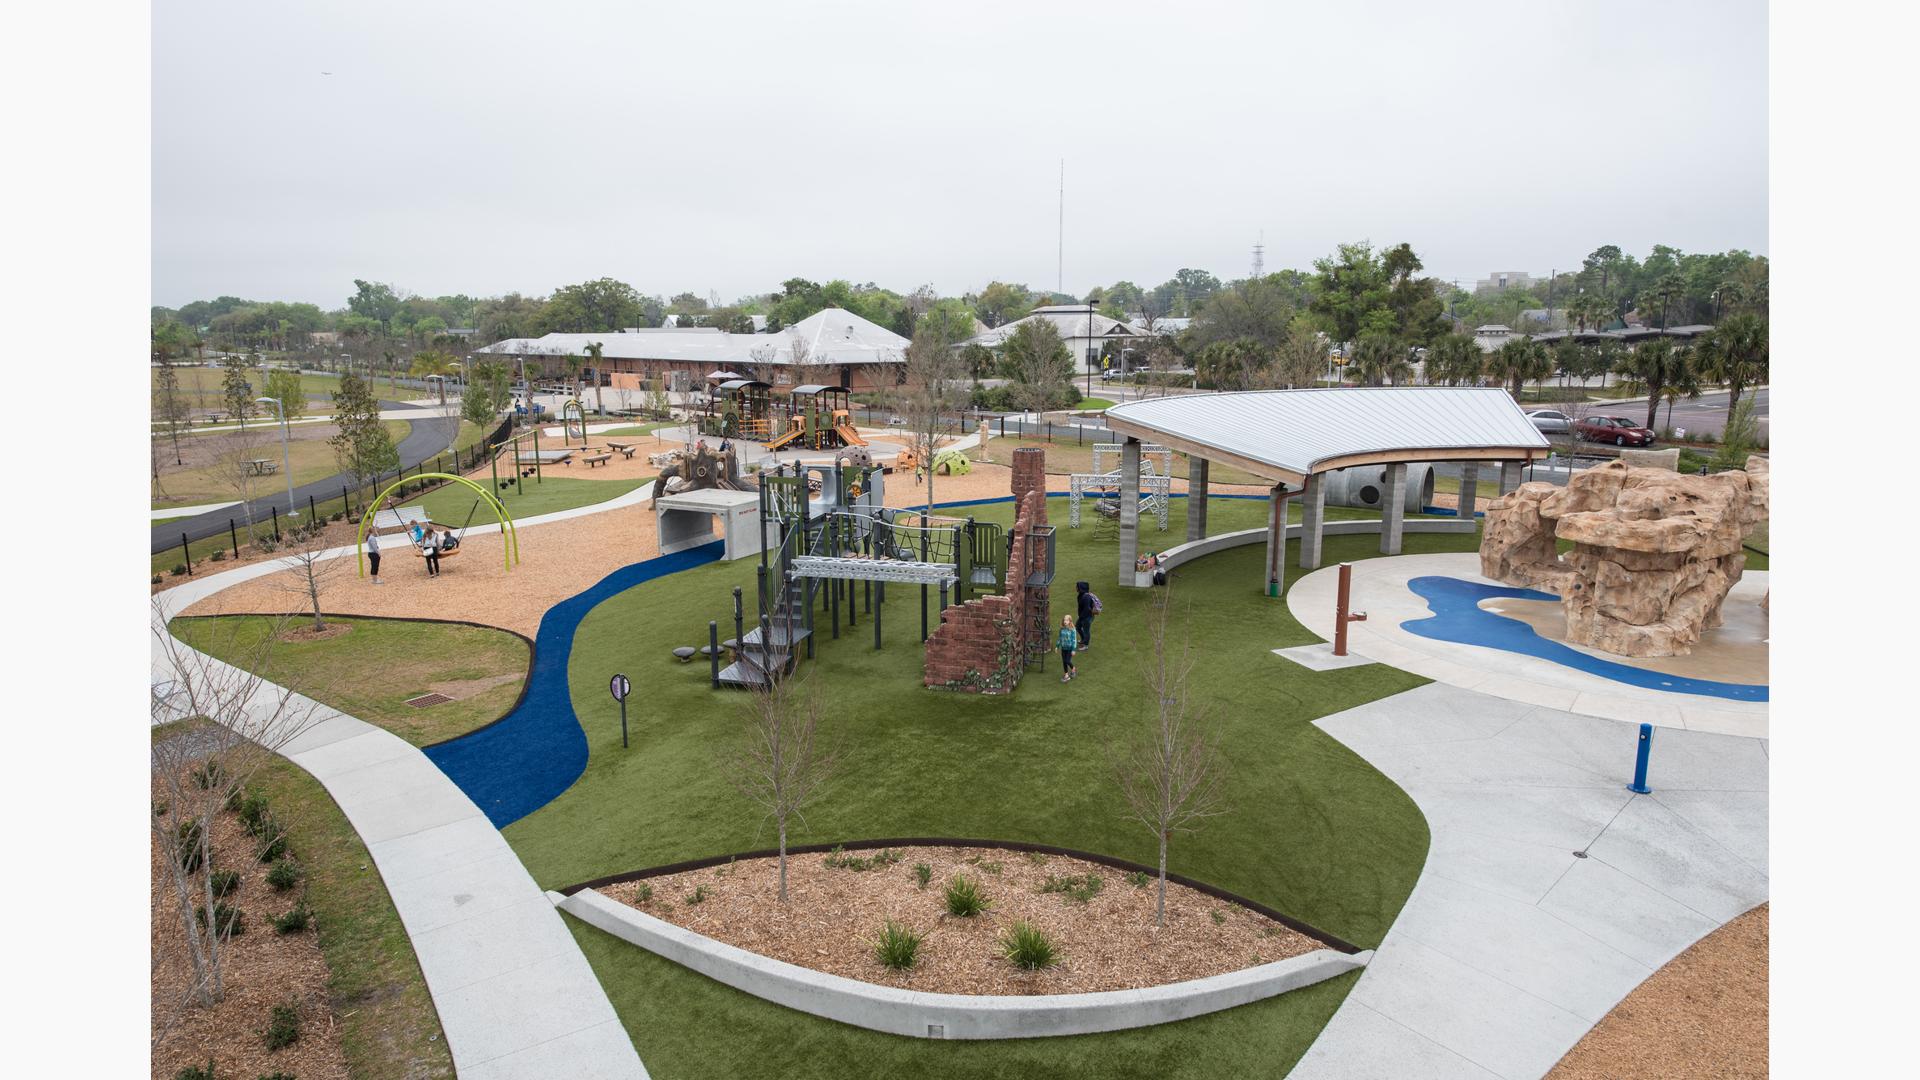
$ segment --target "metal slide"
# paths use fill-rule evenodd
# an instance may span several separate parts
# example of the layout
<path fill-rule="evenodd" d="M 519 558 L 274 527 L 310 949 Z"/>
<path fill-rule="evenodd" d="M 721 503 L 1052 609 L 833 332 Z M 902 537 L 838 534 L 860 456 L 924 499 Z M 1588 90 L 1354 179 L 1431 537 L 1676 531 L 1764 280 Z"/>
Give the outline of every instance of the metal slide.
<path fill-rule="evenodd" d="M 841 423 L 836 425 L 834 430 L 846 446 L 868 446 L 867 440 L 863 437 L 848 423 Z"/>

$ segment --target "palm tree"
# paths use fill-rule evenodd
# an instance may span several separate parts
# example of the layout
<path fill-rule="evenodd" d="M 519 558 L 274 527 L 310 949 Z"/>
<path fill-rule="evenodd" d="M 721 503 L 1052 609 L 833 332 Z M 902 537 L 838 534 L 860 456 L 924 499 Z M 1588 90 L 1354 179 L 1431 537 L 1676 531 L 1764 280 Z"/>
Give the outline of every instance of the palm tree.
<path fill-rule="evenodd" d="M 1728 423 L 1732 423 L 1735 409 L 1745 388 L 1767 379 L 1769 362 L 1769 335 L 1767 322 L 1749 312 L 1731 316 L 1707 334 L 1699 346 L 1701 375 L 1729 386 Z"/>
<path fill-rule="evenodd" d="M 604 344 L 600 342 L 593 342 L 586 345 L 586 350 L 590 355 L 596 378 L 596 411 L 605 416 L 602 368 L 602 360 Z"/>
<path fill-rule="evenodd" d="M 1516 402 L 1520 401 L 1526 381 L 1537 381 L 1551 373 L 1552 363 L 1544 347 L 1527 335 L 1520 335 L 1510 339 L 1488 358 L 1487 373 L 1498 377 L 1504 385 L 1508 385 Z"/>
<path fill-rule="evenodd" d="M 1446 385 L 1477 384 L 1484 371 L 1487 355 L 1473 339 L 1462 334 L 1447 334 L 1430 346 L 1427 357 L 1427 372 L 1429 381 L 1443 381 Z"/>
<path fill-rule="evenodd" d="M 563 358 L 562 363 L 563 368 L 573 389 L 573 397 L 577 401 L 581 393 L 582 375 L 586 365 L 585 358 L 578 355 L 568 354 Z"/>
<path fill-rule="evenodd" d="M 1363 334 L 1356 345 L 1349 366 L 1354 378 L 1365 386 L 1384 386 L 1390 378 L 1396 385 L 1404 385 L 1413 376 L 1413 368 L 1406 358 L 1405 350 L 1392 338 L 1383 334 Z"/>
<path fill-rule="evenodd" d="M 1684 280 L 1678 271 L 1672 271 L 1662 277 L 1655 285 L 1650 293 L 1651 298 L 1658 306 L 1659 315 L 1658 322 L 1660 329 L 1665 330 L 1668 325 L 1668 316 L 1674 304 L 1685 297 L 1686 289 Z"/>
<path fill-rule="evenodd" d="M 1649 340 L 1637 345 L 1620 364 L 1620 369 L 1636 387 L 1645 391 L 1648 396 L 1646 427 L 1653 428 L 1661 398 L 1669 387 L 1692 377 L 1697 386 L 1697 379 L 1692 373 L 1689 353 L 1675 348 L 1672 339 L 1663 337 Z"/>

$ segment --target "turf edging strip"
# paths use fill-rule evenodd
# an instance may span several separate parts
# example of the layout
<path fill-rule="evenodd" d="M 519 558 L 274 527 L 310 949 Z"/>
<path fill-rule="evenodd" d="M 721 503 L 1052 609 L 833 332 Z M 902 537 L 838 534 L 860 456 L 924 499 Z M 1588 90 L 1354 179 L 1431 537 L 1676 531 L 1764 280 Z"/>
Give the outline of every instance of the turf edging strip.
<path fill-rule="evenodd" d="M 1269 998 L 1358 969 L 1372 959 L 1371 951 L 1347 954 L 1329 948 L 1216 976 L 1144 988 L 1074 994 L 1020 996 L 925 993 L 866 983 L 764 957 L 665 922 L 587 888 L 568 896 L 549 892 L 556 907 L 609 934 L 748 994 L 815 1016 L 885 1033 L 928 1039 L 1011 1039 L 1111 1032 L 1182 1020 Z"/>

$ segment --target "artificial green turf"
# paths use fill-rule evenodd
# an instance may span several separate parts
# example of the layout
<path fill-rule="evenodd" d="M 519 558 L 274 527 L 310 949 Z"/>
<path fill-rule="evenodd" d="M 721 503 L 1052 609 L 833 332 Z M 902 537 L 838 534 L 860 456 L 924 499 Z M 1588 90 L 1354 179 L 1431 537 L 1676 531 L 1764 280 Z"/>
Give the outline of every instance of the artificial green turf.
<path fill-rule="evenodd" d="M 540 515 L 592 505 L 623 495 L 648 482 L 650 477 L 609 480 L 556 477 L 550 468 L 538 484 L 532 477 L 523 480 L 517 492 L 511 484 L 504 490 L 492 489 L 516 521 Z M 476 508 L 476 494 L 465 485 L 449 483 L 423 496 L 406 500 L 408 505 L 422 505 L 432 521 L 457 528 L 468 522 L 470 512 L 472 525 L 485 525 L 495 521 L 491 511 L 483 505 Z M 491 483 L 489 476 L 481 475 L 472 478 L 484 488 Z"/>
<path fill-rule="evenodd" d="M 1054 613 L 1071 612 L 1074 580 L 1090 580 L 1106 605 L 1074 683 L 1060 684 L 1057 655 L 1004 698 L 921 689 L 918 589 L 896 588 L 884 610 L 884 650 L 875 652 L 868 618 L 835 640 L 821 615 L 815 660 L 802 665 L 808 684 L 831 704 L 823 733 L 844 751 L 839 782 L 794 831 L 795 844 L 901 836 L 951 836 L 1053 843 L 1152 863 L 1152 834 L 1126 819 L 1107 764 L 1107 747 L 1147 725 L 1137 660 L 1146 604 L 1164 593 L 1117 588 L 1112 529 L 1065 529 L 1066 500 L 1054 499 L 1050 514 L 1061 524 Z M 1271 905 L 1364 947 L 1376 946 L 1404 902 L 1426 857 L 1426 822 L 1405 793 L 1310 721 L 1424 683 L 1420 677 L 1377 665 L 1314 674 L 1268 651 L 1319 640 L 1258 591 L 1262 546 L 1253 545 L 1201 559 L 1177 570 L 1172 594 L 1199 654 L 1194 676 L 1229 761 L 1226 814 L 1173 842 L 1171 868 Z M 709 618 L 732 637 L 729 588 L 743 585 L 751 608 L 756 560 L 710 565 L 646 583 L 600 604 L 581 624 L 569 666 L 571 690 L 592 751 L 585 774 L 554 802 L 503 831 L 537 881 L 549 888 L 635 868 L 768 846 L 772 839 L 760 816 L 728 785 L 715 759 L 740 735 L 741 695 L 710 690 L 706 665 L 673 662 L 671 647 L 704 642 Z M 1258 1061 L 1265 1072 L 1303 1052 L 1345 991 L 1346 982 L 1191 1023 L 1205 1037 L 1185 1038 L 1185 1027 L 974 1048 L 879 1036 L 762 1004 L 581 929 L 582 942 L 649 1066 L 662 1075 L 968 1075 L 1013 1069 L 1013 1075 L 1111 1075 L 1139 1067 L 1156 1075 L 1228 1075 Z M 1215 533 L 1261 525 L 1264 502 L 1216 500 L 1209 523 Z M 623 751 L 606 678 L 617 670 L 632 677 L 632 749 Z M 1327 537 L 1326 562 L 1377 555 L 1377 536 Z M 1407 553 L 1474 549 L 1472 536 L 1407 535 Z M 1143 522 L 1142 548 L 1168 547 L 1184 535 L 1184 501 L 1176 501 L 1167 534 Z M 970 509 L 981 520 L 1008 520 L 1005 504 Z"/>
<path fill-rule="evenodd" d="M 570 918 L 565 918 L 635 1043 L 650 1075 L 661 1080 L 713 1077 L 765 1080 L 792 1077 L 937 1077 L 946 1080 L 1006 1080 L 1031 1077 L 1168 1078 L 1278 1077 L 1284 1075 L 1311 1043 L 1359 977 L 1353 972 L 1267 1000 L 1180 1022 L 1120 1032 L 1056 1038 L 939 1042 L 891 1035 L 820 1019 L 747 995 Z"/>
<path fill-rule="evenodd" d="M 593 437 L 598 438 L 646 435 L 665 427 L 674 426 L 672 421 L 662 421 L 611 429 L 604 432 L 595 433 Z"/>

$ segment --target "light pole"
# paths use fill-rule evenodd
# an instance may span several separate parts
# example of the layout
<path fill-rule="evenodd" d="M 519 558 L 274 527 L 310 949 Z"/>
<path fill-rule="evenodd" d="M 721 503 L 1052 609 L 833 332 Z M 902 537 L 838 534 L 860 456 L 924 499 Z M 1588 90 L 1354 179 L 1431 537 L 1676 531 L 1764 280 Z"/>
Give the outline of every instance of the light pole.
<path fill-rule="evenodd" d="M 1090 299 L 1088 303 L 1089 313 L 1089 326 L 1088 343 L 1085 354 L 1086 384 L 1087 382 L 1086 396 L 1092 396 L 1092 389 L 1091 384 L 1093 363 L 1095 355 L 1094 334 L 1094 304 Z"/>
<path fill-rule="evenodd" d="M 281 423 L 283 440 L 283 470 L 286 474 L 289 503 L 289 518 L 297 518 L 290 466 L 289 432 L 283 404 L 279 399 L 270 397 L 255 398 L 256 403 L 265 403 L 270 402 L 275 405 L 277 417 Z"/>

